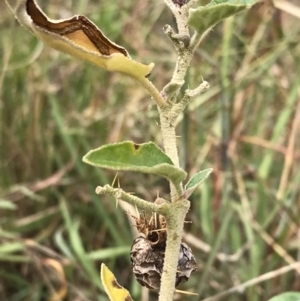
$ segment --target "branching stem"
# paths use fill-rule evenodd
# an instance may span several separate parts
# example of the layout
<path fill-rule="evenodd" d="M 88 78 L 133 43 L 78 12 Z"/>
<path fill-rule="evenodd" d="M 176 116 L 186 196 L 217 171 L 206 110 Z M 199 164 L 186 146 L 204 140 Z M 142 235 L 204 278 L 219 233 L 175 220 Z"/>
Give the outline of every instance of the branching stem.
<path fill-rule="evenodd" d="M 205 81 L 193 90 L 186 90 L 184 96 L 178 103 L 177 100 L 180 90 L 184 84 L 184 79 L 192 59 L 195 50 L 209 30 L 202 35 L 195 33 L 191 39 L 187 23 L 189 6 L 196 1 L 191 1 L 186 5 L 180 7 L 174 4 L 172 0 L 165 0 L 165 2 L 171 10 L 175 17 L 179 33 L 175 33 L 172 28 L 168 25 L 164 27 L 164 31 L 170 38 L 178 54 L 178 58 L 176 64 L 171 80 L 164 88 L 161 93 L 157 89 L 148 78 L 141 78 L 139 80 L 157 104 L 160 117 L 160 124 L 165 152 L 170 158 L 176 167 L 180 166 L 178 151 L 177 147 L 175 126 L 177 118 L 183 111 L 192 98 L 208 88 L 209 84 Z M 189 209 L 190 205 L 189 201 L 183 198 L 183 187 L 181 182 L 176 185 L 170 182 L 171 203 L 166 202 L 160 205 L 151 203 L 125 192 L 121 189 L 117 189 L 107 185 L 103 187 L 97 187 L 96 192 L 99 194 L 110 195 L 118 200 L 122 200 L 136 206 L 140 209 L 164 215 L 167 222 L 167 239 L 159 299 L 159 301 L 172 301 L 175 289 L 175 279 L 177 270 L 179 253 L 183 232 L 185 216 Z"/>
<path fill-rule="evenodd" d="M 105 195 L 112 196 L 117 200 L 121 200 L 148 212 L 154 212 L 162 215 L 166 215 L 168 210 L 167 209 L 169 205 L 169 203 L 165 202 L 159 205 L 155 203 L 149 202 L 145 200 L 130 194 L 126 192 L 119 188 L 114 188 L 109 185 L 104 185 L 106 186 L 98 186 L 96 189 L 96 193 L 100 195 Z"/>
<path fill-rule="evenodd" d="M 139 78 L 139 81 L 144 87 L 152 97 L 154 101 L 155 101 L 159 108 L 162 108 L 166 106 L 167 104 L 167 103 L 162 96 L 158 90 L 149 79 L 145 77 L 146 78 Z"/>
<path fill-rule="evenodd" d="M 161 94 L 167 103 L 167 106 L 159 106 L 160 121 L 165 151 L 175 165 L 179 167 L 179 159 L 176 140 L 175 124 L 178 117 L 181 114 L 192 97 L 196 96 L 209 87 L 208 82 L 203 82 L 199 87 L 194 90 L 187 90 L 181 101 L 177 103 L 177 99 L 180 91 L 184 83 L 184 79 L 191 62 L 196 47 L 200 44 L 202 37 L 195 33 L 191 41 L 187 23 L 188 15 L 188 8 L 186 5 L 180 8 L 176 6 L 171 0 L 165 0 L 166 4 L 169 6 L 175 17 L 178 29 L 178 34 L 175 34 L 172 28 L 168 25 L 164 27 L 164 31 L 171 39 L 178 54 L 178 58 L 176 64 L 170 83 L 165 86 Z M 190 205 L 186 199 L 179 200 L 183 194 L 182 182 L 176 187 L 170 182 L 171 198 L 172 202 L 166 217 L 167 223 L 167 240 L 159 299 L 159 301 L 172 301 L 175 288 L 175 280 L 178 262 L 179 252 L 183 231 L 185 217 Z"/>

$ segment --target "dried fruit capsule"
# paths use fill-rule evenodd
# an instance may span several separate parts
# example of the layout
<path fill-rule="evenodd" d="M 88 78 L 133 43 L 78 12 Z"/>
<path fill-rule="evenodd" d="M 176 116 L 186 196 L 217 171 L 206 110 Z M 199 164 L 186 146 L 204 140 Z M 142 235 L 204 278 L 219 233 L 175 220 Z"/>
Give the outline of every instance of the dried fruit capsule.
<path fill-rule="evenodd" d="M 161 243 L 153 244 L 150 240 L 143 236 L 140 236 L 134 240 L 130 253 L 131 255 L 132 269 L 138 282 L 142 285 L 150 289 L 159 290 L 161 277 L 163 268 L 164 257 L 165 247 L 166 246 L 165 242 Z M 176 277 L 176 281 L 175 286 L 177 286 L 182 282 L 184 282 L 188 280 L 192 272 L 196 270 L 196 261 L 189 247 L 185 243 L 181 243 Z"/>

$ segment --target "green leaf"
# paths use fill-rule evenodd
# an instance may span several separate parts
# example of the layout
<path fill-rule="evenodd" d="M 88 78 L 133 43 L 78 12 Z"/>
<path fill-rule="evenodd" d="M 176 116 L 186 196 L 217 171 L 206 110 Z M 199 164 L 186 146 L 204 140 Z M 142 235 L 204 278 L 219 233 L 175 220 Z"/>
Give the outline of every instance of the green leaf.
<path fill-rule="evenodd" d="M 82 158 L 84 162 L 94 166 L 115 170 L 135 171 L 160 175 L 168 179 L 174 183 L 178 183 L 186 178 L 186 172 L 183 170 L 175 166 L 169 157 L 157 146 L 152 142 L 141 144 L 136 144 L 130 141 L 105 145 L 89 152 Z"/>
<path fill-rule="evenodd" d="M 190 9 L 189 14 L 188 25 L 192 26 L 199 34 L 205 33 L 203 32 L 215 25 L 222 20 L 240 12 L 248 8 L 252 5 L 258 1 L 256 0 L 213 0 L 205 6 L 201 6 L 195 9 Z"/>
<path fill-rule="evenodd" d="M 287 293 L 283 293 L 268 300 L 271 301 L 300 301 L 300 293 L 298 292 L 285 292 Z"/>
<path fill-rule="evenodd" d="M 198 186 L 208 177 L 213 170 L 214 169 L 210 168 L 199 172 L 192 176 L 191 178 L 185 186 L 184 197 L 187 198 L 191 195 Z"/>

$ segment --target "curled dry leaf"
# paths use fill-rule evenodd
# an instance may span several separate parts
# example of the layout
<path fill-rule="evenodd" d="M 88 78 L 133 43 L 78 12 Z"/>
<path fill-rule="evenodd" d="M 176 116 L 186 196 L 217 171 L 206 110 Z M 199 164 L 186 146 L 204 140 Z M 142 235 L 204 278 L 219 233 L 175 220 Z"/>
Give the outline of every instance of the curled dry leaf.
<path fill-rule="evenodd" d="M 42 261 L 42 266 L 45 270 L 45 272 L 48 278 L 49 284 L 51 284 L 51 288 L 52 288 L 48 301 L 59 301 L 64 300 L 67 294 L 67 283 L 63 267 L 62 267 L 61 263 L 56 260 L 49 258 Z"/>
<path fill-rule="evenodd" d="M 54 48 L 72 55 L 80 59 L 88 61 L 98 66 L 106 69 L 110 71 L 114 71 L 124 73 L 137 79 L 148 76 L 153 68 L 155 64 L 144 65 L 131 59 L 126 49 L 110 41 L 94 23 L 84 16 L 78 15 L 68 19 L 52 20 L 46 16 L 34 0 L 5 0 L 19 22 L 45 43 Z"/>

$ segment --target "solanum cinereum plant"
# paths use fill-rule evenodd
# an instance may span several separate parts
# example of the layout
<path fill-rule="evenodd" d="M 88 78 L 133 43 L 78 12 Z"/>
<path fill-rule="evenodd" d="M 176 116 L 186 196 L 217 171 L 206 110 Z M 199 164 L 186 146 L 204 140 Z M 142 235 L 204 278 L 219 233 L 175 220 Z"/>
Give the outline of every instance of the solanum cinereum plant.
<path fill-rule="evenodd" d="M 119 171 L 132 171 L 155 174 L 166 178 L 170 184 L 170 196 L 168 200 L 160 198 L 153 202 L 149 202 L 124 191 L 120 188 L 115 188 L 109 185 L 96 187 L 96 193 L 100 195 L 108 195 L 136 206 L 139 210 L 149 213 L 152 219 L 137 217 L 137 225 L 146 243 L 150 242 L 149 246 L 150 251 L 158 245 L 163 249 L 161 253 L 163 266 L 158 273 L 158 282 L 153 282 L 153 288 L 159 289 L 159 301 L 172 301 L 179 275 L 180 258 L 183 245 L 181 241 L 186 214 L 190 207 L 189 197 L 193 192 L 211 173 L 212 169 L 202 170 L 186 179 L 188 175 L 180 166 L 176 140 L 175 126 L 177 119 L 192 99 L 210 87 L 206 80 L 193 89 L 183 90 L 186 73 L 190 65 L 194 53 L 203 39 L 210 31 L 213 26 L 222 20 L 248 8 L 257 0 L 213 0 L 205 6 L 200 6 L 197 0 L 164 0 L 176 19 L 177 28 L 173 29 L 170 25 L 165 25 L 163 30 L 172 43 L 177 54 L 177 60 L 174 71 L 169 83 L 160 92 L 149 78 L 154 64 L 145 65 L 132 59 L 126 49 L 109 40 L 99 28 L 86 17 L 77 15 L 71 18 L 62 20 L 50 20 L 34 0 L 5 0 L 20 23 L 46 44 L 52 47 L 112 72 L 118 72 L 135 80 L 142 85 L 156 103 L 160 119 L 160 127 L 164 146 L 163 150 L 152 142 L 147 142 L 138 145 L 130 141 L 104 145 L 88 153 L 83 157 L 83 161 L 94 166 Z M 132 300 L 127 290 L 118 286 L 113 274 L 102 264 L 101 278 L 110 300 Z M 184 267 L 183 280 L 187 280 L 194 267 L 194 257 L 189 253 L 191 267 Z M 138 256 L 135 249 L 131 253 L 133 260 Z M 143 275 L 139 275 L 138 280 L 143 284 Z M 187 246 L 184 252 L 191 252 Z"/>

